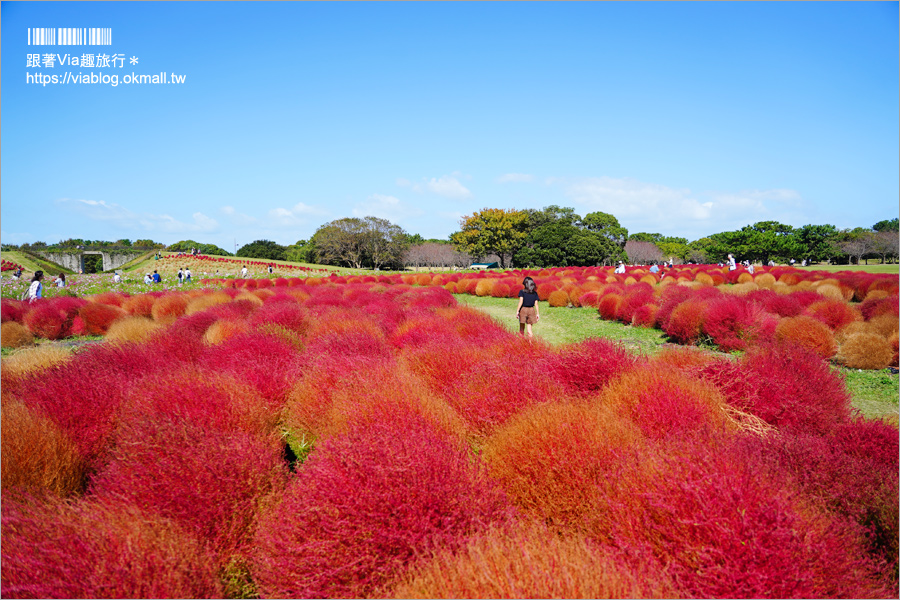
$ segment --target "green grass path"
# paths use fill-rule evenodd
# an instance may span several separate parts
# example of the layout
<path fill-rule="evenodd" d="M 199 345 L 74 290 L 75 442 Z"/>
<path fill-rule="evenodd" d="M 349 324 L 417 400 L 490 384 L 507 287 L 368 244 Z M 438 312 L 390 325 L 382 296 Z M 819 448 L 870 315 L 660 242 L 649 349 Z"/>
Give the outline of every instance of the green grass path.
<path fill-rule="evenodd" d="M 553 308 L 542 302 L 540 308 L 541 320 L 533 328 L 535 336 L 553 345 L 578 342 L 591 337 L 600 337 L 618 342 L 633 352 L 650 356 L 668 343 L 664 333 L 655 329 L 640 328 L 600 319 L 595 309 L 585 308 Z M 898 375 L 891 375 L 887 370 L 875 371 L 864 371 L 842 367 L 833 367 L 842 373 L 852 398 L 852 405 L 870 419 L 898 414 L 898 398 L 900 391 L 898 384 Z M 456 298 L 459 303 L 485 312 L 511 331 L 518 332 L 518 323 L 515 317 L 517 299 L 503 299 L 456 294 Z"/>

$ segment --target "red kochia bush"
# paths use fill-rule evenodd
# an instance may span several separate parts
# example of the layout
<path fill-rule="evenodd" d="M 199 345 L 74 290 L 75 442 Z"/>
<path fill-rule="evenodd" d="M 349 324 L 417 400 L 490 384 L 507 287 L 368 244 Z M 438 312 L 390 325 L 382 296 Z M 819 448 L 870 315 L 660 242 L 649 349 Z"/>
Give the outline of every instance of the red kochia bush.
<path fill-rule="evenodd" d="M 866 534 L 870 553 L 887 564 L 886 574 L 896 573 L 898 554 L 898 430 L 882 422 L 858 419 L 837 427 L 827 436 L 811 435 L 802 433 L 748 438 L 742 442 L 757 461 L 768 466 L 773 477 L 783 478 L 817 507 L 856 522 Z"/>
<path fill-rule="evenodd" d="M 468 450 L 456 439 L 410 412 L 400 411 L 391 420 L 383 419 L 356 424 L 345 434 L 326 439 L 313 453 L 285 492 L 283 502 L 264 513 L 257 531 L 253 573 L 262 595 L 270 597 L 362 597 L 379 594 L 419 556 L 438 548 L 458 548 L 468 536 L 491 523 L 508 519 L 511 509 L 501 492 L 479 471 Z"/>
<path fill-rule="evenodd" d="M 24 316 L 24 325 L 36 336 L 52 340 L 61 339 L 71 335 L 72 325 L 78 311 L 87 301 L 79 298 L 67 297 L 60 297 L 36 301 L 29 312 Z"/>
<path fill-rule="evenodd" d="M 616 293 L 608 293 L 600 297 L 598 304 L 598 312 L 601 318 L 605 320 L 615 320 L 621 306 L 624 301 L 624 297 L 620 294 Z"/>
<path fill-rule="evenodd" d="M 132 296 L 122 302 L 122 308 L 130 314 L 135 316 L 152 317 L 152 308 L 158 297 L 149 293 Z"/>
<path fill-rule="evenodd" d="M 608 530 L 609 505 L 627 485 L 625 476 L 632 471 L 642 443 L 641 433 L 626 416 L 583 402 L 560 402 L 537 405 L 519 412 L 485 442 L 483 456 L 491 477 L 499 483 L 515 506 L 529 516 L 559 528 L 600 537 Z"/>
<path fill-rule="evenodd" d="M 747 294 L 746 299 L 751 302 L 762 306 L 766 311 L 782 317 L 792 317 L 798 315 L 804 309 L 795 297 L 797 294 L 777 294 L 771 290 L 767 289 L 760 289 Z"/>
<path fill-rule="evenodd" d="M 106 502 L 135 506 L 172 520 L 201 539 L 224 565 L 244 552 L 251 539 L 258 506 L 264 497 L 284 485 L 287 469 L 279 448 L 255 435 L 237 430 L 210 429 L 176 415 L 155 414 L 142 417 L 135 415 L 120 428 L 110 464 L 92 480 L 90 490 L 93 496 Z"/>
<path fill-rule="evenodd" d="M 656 319 L 660 328 L 664 329 L 668 324 L 669 317 L 674 309 L 683 302 L 687 301 L 693 295 L 693 291 L 687 287 L 679 285 L 669 285 L 663 289 L 659 303 L 659 308 L 656 314 Z"/>
<path fill-rule="evenodd" d="M 580 536 L 562 535 L 557 531 L 538 523 L 525 522 L 503 527 L 494 527 L 469 539 L 464 549 L 455 552 L 443 551 L 420 563 L 394 591 L 393 598 L 678 598 L 678 591 L 659 569 L 639 561 L 627 561 L 609 547 L 594 544 Z"/>
<path fill-rule="evenodd" d="M 61 501 L 31 497 L 13 497 L 4 490 L 2 513 L 2 580 L 3 596 L 9 598 L 225 598 L 215 566 L 207 557 L 198 540 L 173 523 L 141 512 L 137 507 L 104 505 L 85 501 L 68 504 Z"/>
<path fill-rule="evenodd" d="M 643 282 L 628 286 L 622 302 L 620 305 L 616 315 L 616 319 L 624 323 L 628 324 L 632 322 L 636 310 L 645 305 L 653 302 L 654 298 L 652 287 L 648 284 Z"/>
<path fill-rule="evenodd" d="M 301 364 L 297 350 L 289 343 L 273 335 L 251 332 L 236 335 L 209 349 L 199 357 L 198 366 L 232 376 L 255 387 L 268 402 L 282 403 L 290 386 L 300 375 Z"/>
<path fill-rule="evenodd" d="M 889 314 L 898 315 L 898 296 L 889 296 L 887 297 L 866 299 L 859 307 L 862 314 L 866 320 L 870 320 L 877 316 L 884 314 Z"/>
<path fill-rule="evenodd" d="M 599 338 L 590 338 L 582 342 L 565 346 L 557 352 L 549 353 L 542 362 L 548 376 L 565 386 L 568 392 L 584 395 L 592 394 L 602 389 L 611 379 L 624 372 L 630 370 L 640 362 L 636 355 L 626 350 L 618 344 Z"/>
<path fill-rule="evenodd" d="M 543 353 L 539 348 L 527 342 L 514 338 L 498 345 L 496 355 L 482 355 L 470 369 L 462 374 L 455 384 L 443 390 L 444 396 L 470 426 L 474 434 L 488 434 L 514 414 L 527 406 L 559 399 L 564 391 L 564 387 L 548 377 L 539 360 Z"/>
<path fill-rule="evenodd" d="M 839 424 L 848 422 L 850 417 L 850 396 L 840 375 L 832 370 L 819 356 L 797 345 L 767 345 L 753 348 L 737 362 L 725 360 L 716 361 L 699 369 L 701 376 L 718 387 L 730 405 L 753 414 L 779 429 L 791 431 L 826 433 Z"/>
<path fill-rule="evenodd" d="M 612 527 L 610 538 L 625 546 L 649 547 L 669 575 L 688 597 L 717 598 L 753 598 L 886 597 L 891 594 L 878 579 L 876 565 L 866 557 L 855 529 L 845 527 L 843 522 L 808 510 L 798 498 L 769 477 L 764 470 L 735 451 L 714 444 L 666 445 L 643 455 L 643 477 L 633 478 L 629 495 L 611 506 L 609 521 Z"/>
<path fill-rule="evenodd" d="M 0 322 L 14 321 L 21 323 L 24 315 L 28 309 L 27 303 L 17 300 L 7 298 L 3 298 L 0 302 Z"/>
<path fill-rule="evenodd" d="M 859 310 L 846 302 L 840 300 L 830 299 L 823 299 L 809 305 L 806 309 L 806 314 L 821 321 L 830 327 L 834 331 L 852 322 L 862 320 L 862 316 Z"/>
<path fill-rule="evenodd" d="M 112 323 L 128 314 L 128 313 L 117 305 L 93 301 L 86 304 L 80 308 L 78 314 L 84 323 L 87 333 L 91 335 L 105 335 Z"/>
<path fill-rule="evenodd" d="M 15 394 L 23 403 L 47 416 L 61 428 L 78 448 L 80 455 L 91 469 L 103 464 L 109 447 L 110 437 L 117 424 L 117 416 L 125 391 L 136 380 L 165 365 L 160 356 L 125 347 L 97 345 L 79 353 L 75 359 L 53 367 L 23 381 Z"/>
<path fill-rule="evenodd" d="M 658 306 L 655 304 L 646 304 L 635 309 L 632 319 L 632 325 L 640 327 L 653 328 L 656 324 L 656 318 L 658 310 Z"/>
<path fill-rule="evenodd" d="M 663 330 L 668 336 L 678 343 L 685 344 L 692 344 L 698 341 L 701 334 L 707 306 L 707 302 L 699 299 L 690 299 L 680 304 L 673 309 L 666 324 L 664 325 Z"/>

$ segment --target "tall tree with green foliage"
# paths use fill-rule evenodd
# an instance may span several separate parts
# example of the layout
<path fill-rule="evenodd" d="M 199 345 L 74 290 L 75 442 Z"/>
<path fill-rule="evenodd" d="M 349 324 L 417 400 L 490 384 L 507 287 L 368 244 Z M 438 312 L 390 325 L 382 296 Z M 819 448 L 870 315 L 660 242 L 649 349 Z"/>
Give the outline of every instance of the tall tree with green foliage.
<path fill-rule="evenodd" d="M 368 264 L 374 268 L 379 269 L 387 265 L 397 266 L 401 265 L 401 257 L 403 252 L 408 246 L 407 234 L 401 227 L 385 219 L 367 215 L 363 220 L 364 227 L 363 232 L 365 250 Z"/>
<path fill-rule="evenodd" d="M 708 237 L 713 243 L 707 247 L 711 260 L 724 261 L 729 253 L 733 254 L 737 260 L 766 263 L 772 259 L 776 258 L 783 261 L 801 256 L 802 248 L 794 234 L 793 226 L 782 224 L 776 221 L 765 221 L 746 226 L 737 231 L 716 233 Z"/>
<path fill-rule="evenodd" d="M 314 263 L 315 259 L 314 246 L 307 240 L 300 239 L 294 244 L 287 246 L 285 252 L 287 261 L 306 263 Z"/>
<path fill-rule="evenodd" d="M 258 240 L 243 246 L 234 254 L 238 257 L 253 258 L 268 260 L 278 260 L 282 261 L 286 259 L 285 254 L 285 247 L 273 241 L 267 240 Z"/>
<path fill-rule="evenodd" d="M 317 261 L 325 264 L 340 265 L 356 268 L 362 268 L 365 253 L 364 246 L 364 222 L 358 218 L 342 218 L 325 224 L 319 227 L 310 240 L 315 249 Z"/>
<path fill-rule="evenodd" d="M 872 229 L 877 232 L 886 231 L 896 231 L 900 230 L 900 218 L 896 217 L 889 220 L 883 220 L 873 225 Z"/>
<path fill-rule="evenodd" d="M 817 225 L 807 224 L 795 230 L 796 239 L 800 249 L 797 258 L 806 260 L 814 263 L 828 261 L 839 254 L 834 245 L 838 231 L 834 225 Z"/>
<path fill-rule="evenodd" d="M 361 218 L 343 218 L 322 225 L 314 234 L 309 242 L 310 249 L 304 251 L 307 256 L 321 263 L 347 266 L 355 268 L 379 268 L 387 266 L 398 267 L 402 265 L 402 253 L 408 246 L 409 237 L 401 227 L 387 220 L 372 216 Z"/>
<path fill-rule="evenodd" d="M 482 257 L 495 253 L 500 259 L 501 267 L 506 268 L 527 237 L 530 220 L 529 213 L 525 211 L 512 209 L 485 209 L 463 217 L 460 222 L 461 230 L 451 235 L 451 241 L 461 250 L 473 256 Z"/>

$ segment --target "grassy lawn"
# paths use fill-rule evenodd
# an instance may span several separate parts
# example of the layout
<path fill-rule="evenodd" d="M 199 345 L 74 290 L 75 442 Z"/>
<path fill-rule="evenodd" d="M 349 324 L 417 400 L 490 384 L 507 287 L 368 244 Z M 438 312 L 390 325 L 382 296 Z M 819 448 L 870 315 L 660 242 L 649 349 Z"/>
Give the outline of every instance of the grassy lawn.
<path fill-rule="evenodd" d="M 533 327 L 534 335 L 554 345 L 578 342 L 591 337 L 601 337 L 619 342 L 631 350 L 646 355 L 652 354 L 667 342 L 665 335 L 659 330 L 627 326 L 617 322 L 605 321 L 599 318 L 596 310 L 587 308 L 569 308 L 549 307 L 546 302 L 541 302 L 540 311 L 540 322 Z M 485 312 L 513 332 L 518 332 L 519 326 L 515 314 L 518 298 L 504 298 L 482 297 L 462 294 L 454 294 L 459 303 Z"/>
<path fill-rule="evenodd" d="M 802 267 L 796 264 L 795 267 L 801 270 L 835 272 L 845 271 L 856 272 L 856 271 L 880 274 L 881 273 L 900 274 L 900 264 L 880 264 L 872 262 L 871 264 L 853 265 L 831 265 L 825 264 Z"/>
<path fill-rule="evenodd" d="M 592 337 L 600 337 L 619 342 L 631 351 L 650 356 L 668 343 L 665 334 L 659 330 L 634 327 L 615 322 L 601 320 L 593 308 L 552 308 L 542 301 L 540 308 L 541 320 L 534 328 L 535 336 L 555 345 L 577 342 Z M 851 394 L 853 406 L 870 419 L 898 415 L 898 396 L 900 392 L 898 385 L 898 375 L 891 375 L 887 370 L 867 371 L 835 367 L 844 375 L 847 387 Z M 484 311 L 511 331 L 518 332 L 518 323 L 515 317 L 517 299 L 502 299 L 455 294 L 460 304 Z"/>

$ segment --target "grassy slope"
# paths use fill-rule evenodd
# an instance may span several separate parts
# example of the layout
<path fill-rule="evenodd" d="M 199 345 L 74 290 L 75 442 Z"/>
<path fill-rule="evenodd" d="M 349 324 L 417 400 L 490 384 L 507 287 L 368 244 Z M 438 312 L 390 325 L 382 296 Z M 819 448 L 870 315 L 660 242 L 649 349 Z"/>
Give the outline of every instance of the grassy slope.
<path fill-rule="evenodd" d="M 46 273 L 55 275 L 61 272 L 68 274 L 73 273 L 68 269 L 64 268 L 54 263 L 24 253 L 19 251 L 2 251 L 2 258 L 23 266 L 23 276 L 28 273 L 29 279 L 36 270 L 42 270 Z"/>
<path fill-rule="evenodd" d="M 646 355 L 651 355 L 667 344 L 666 335 L 659 330 L 634 327 L 615 322 L 601 320 L 594 309 L 584 308 L 551 308 L 545 302 L 540 306 L 541 320 L 534 328 L 535 335 L 554 345 L 576 342 L 592 337 L 601 337 L 619 342 L 631 350 Z M 840 367 L 834 367 L 842 373 L 852 397 L 853 406 L 870 418 L 898 414 L 898 375 L 891 375 L 886 370 L 876 371 L 862 371 Z M 484 311 L 511 331 L 518 331 L 518 323 L 515 318 L 516 299 L 502 299 L 456 294 L 456 298 L 462 304 Z"/>

